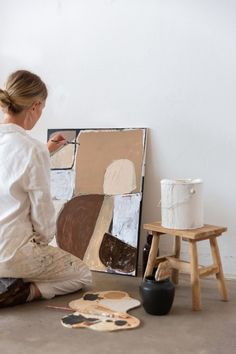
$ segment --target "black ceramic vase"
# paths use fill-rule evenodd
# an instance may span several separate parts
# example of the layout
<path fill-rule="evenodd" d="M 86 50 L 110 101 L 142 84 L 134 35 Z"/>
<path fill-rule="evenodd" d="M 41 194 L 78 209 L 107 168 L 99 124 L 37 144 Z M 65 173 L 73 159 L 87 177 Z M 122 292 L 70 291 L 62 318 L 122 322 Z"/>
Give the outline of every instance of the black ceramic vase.
<path fill-rule="evenodd" d="M 175 287 L 169 278 L 160 281 L 156 281 L 154 275 L 145 277 L 145 278 L 140 286 L 140 291 L 143 303 L 143 306 L 146 312 L 153 315 L 164 315 L 168 314 L 172 306 L 174 298 L 175 292 Z"/>

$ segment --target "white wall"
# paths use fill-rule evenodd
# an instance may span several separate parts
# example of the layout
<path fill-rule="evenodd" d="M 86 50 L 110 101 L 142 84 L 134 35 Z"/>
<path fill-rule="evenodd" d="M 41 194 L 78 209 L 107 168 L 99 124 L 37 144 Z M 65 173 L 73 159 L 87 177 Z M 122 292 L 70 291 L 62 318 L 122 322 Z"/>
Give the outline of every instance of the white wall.
<path fill-rule="evenodd" d="M 10 72 L 19 68 L 29 69 L 39 74 L 49 86 L 50 94 L 44 116 L 32 134 L 45 141 L 47 127 L 150 127 L 148 144 L 143 217 L 142 222 L 152 221 L 160 218 L 160 211 L 157 205 L 160 198 L 160 187 L 159 182 L 161 178 L 201 177 L 204 181 L 205 199 L 205 222 L 229 227 L 227 234 L 219 240 L 225 273 L 236 278 L 236 259 L 235 255 L 236 239 L 236 122 L 235 96 L 236 92 L 236 4 L 233 0 L 67 0 L 10 0 L 1 2 L 0 85 Z M 209 258 L 208 245 L 203 242 L 201 248 L 201 262 L 207 262 Z M 169 248 L 169 243 L 162 242 L 162 250 Z"/>

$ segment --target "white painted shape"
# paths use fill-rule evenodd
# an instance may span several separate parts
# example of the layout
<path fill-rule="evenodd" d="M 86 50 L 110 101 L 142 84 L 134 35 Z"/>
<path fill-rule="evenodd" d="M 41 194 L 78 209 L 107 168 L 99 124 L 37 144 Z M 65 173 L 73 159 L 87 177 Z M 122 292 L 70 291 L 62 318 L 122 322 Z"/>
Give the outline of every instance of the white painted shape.
<path fill-rule="evenodd" d="M 51 175 L 51 190 L 52 198 L 58 200 L 69 200 L 72 198 L 74 189 L 75 179 L 75 174 L 74 170 L 51 170 L 50 177 Z"/>
<path fill-rule="evenodd" d="M 139 218 L 140 202 L 142 197 L 140 192 L 136 194 L 120 195 L 114 196 L 113 224 L 112 230 L 112 234 L 121 240 L 125 242 L 134 247 L 137 247 L 138 236 Z"/>
<path fill-rule="evenodd" d="M 131 193 L 136 187 L 136 176 L 134 163 L 130 160 L 126 159 L 120 159 L 112 162 L 107 168 L 105 172 L 103 188 L 104 194 L 111 195 L 124 194 Z"/>

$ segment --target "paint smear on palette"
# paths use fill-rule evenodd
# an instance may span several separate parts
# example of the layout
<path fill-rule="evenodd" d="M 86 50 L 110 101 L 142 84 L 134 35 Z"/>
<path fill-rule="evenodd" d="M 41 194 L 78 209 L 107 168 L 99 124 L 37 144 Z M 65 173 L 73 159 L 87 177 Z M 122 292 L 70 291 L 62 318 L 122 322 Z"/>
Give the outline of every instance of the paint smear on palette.
<path fill-rule="evenodd" d="M 75 177 L 75 173 L 74 170 L 51 170 L 50 172 L 51 184 L 51 194 L 53 199 L 60 200 L 68 200 L 72 198 L 74 190 Z"/>
<path fill-rule="evenodd" d="M 85 194 L 89 193 L 98 194 L 104 194 L 103 188 L 105 173 L 109 165 L 111 165 L 114 160 L 129 160 L 134 164 L 136 180 L 136 187 L 134 192 L 141 192 L 142 188 L 142 171 L 144 155 L 145 129 L 127 129 L 122 130 L 81 131 L 77 137 L 77 142 L 79 142 L 79 153 L 76 154 L 76 171 L 75 194 Z"/>
<path fill-rule="evenodd" d="M 137 194 L 121 195 L 114 196 L 114 208 L 113 212 L 112 235 L 116 236 L 117 238 L 130 245 L 137 248 L 138 239 L 138 235 L 140 206 L 142 195 L 141 193 L 135 193 Z"/>
<path fill-rule="evenodd" d="M 72 168 L 73 164 L 74 164 L 76 145 L 72 144 L 69 144 L 64 146 L 59 149 L 53 154 L 51 156 L 50 160 L 52 169 L 59 169 Z M 64 136 L 65 140 L 70 141 L 70 142 L 75 141 L 76 135 L 76 130 L 66 130 L 62 131 L 59 130 L 55 132 L 55 131 L 51 134 L 50 135 L 49 139 L 53 139 L 54 134 L 60 134 Z"/>
<path fill-rule="evenodd" d="M 112 162 L 107 168 L 105 173 L 104 180 L 103 188 L 104 194 L 111 195 L 123 194 L 130 193 L 136 188 L 136 182 L 135 167 L 133 162 L 127 159 L 120 159 Z"/>
<path fill-rule="evenodd" d="M 66 203 L 59 216 L 57 222 L 57 230 L 56 237 L 57 243 L 59 247 L 80 258 L 83 259 L 96 225 L 97 219 L 101 209 L 104 200 L 104 196 L 100 195 L 84 195 L 75 197 Z"/>

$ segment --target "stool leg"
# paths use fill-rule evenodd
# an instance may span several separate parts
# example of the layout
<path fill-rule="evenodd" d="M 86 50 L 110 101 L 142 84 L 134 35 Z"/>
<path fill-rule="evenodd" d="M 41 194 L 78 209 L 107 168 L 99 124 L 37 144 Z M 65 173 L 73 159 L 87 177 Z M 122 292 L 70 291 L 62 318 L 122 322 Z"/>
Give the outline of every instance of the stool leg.
<path fill-rule="evenodd" d="M 214 264 L 218 265 L 219 271 L 220 272 L 216 273 L 216 278 L 218 282 L 218 286 L 220 294 L 221 294 L 222 300 L 227 301 L 228 301 L 228 295 L 227 288 L 225 282 L 223 271 L 223 269 L 221 261 L 220 254 L 216 237 L 210 239 L 211 250 Z"/>
<path fill-rule="evenodd" d="M 181 238 L 179 236 L 175 236 L 175 240 L 174 249 L 175 258 L 179 259 L 180 255 L 181 242 Z M 179 281 L 179 270 L 177 269 L 173 269 L 172 272 L 172 279 L 173 283 L 177 285 Z"/>
<path fill-rule="evenodd" d="M 200 286 L 199 275 L 198 266 L 198 262 L 197 245 L 195 241 L 189 241 L 190 256 L 191 274 L 192 295 L 192 309 L 195 311 L 201 310 L 201 299 Z"/>
<path fill-rule="evenodd" d="M 155 267 L 157 252 L 159 247 L 159 243 L 160 235 L 156 232 L 152 232 L 153 236 L 150 250 L 149 255 L 145 272 L 144 277 L 151 275 L 152 275 L 153 269 Z"/>

